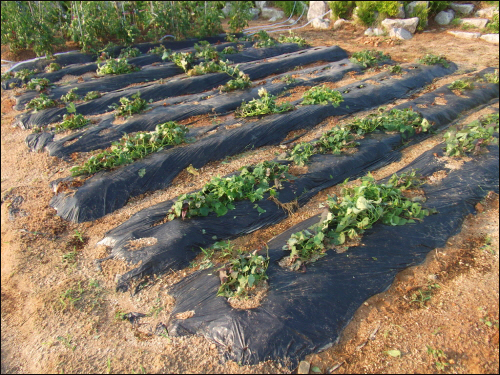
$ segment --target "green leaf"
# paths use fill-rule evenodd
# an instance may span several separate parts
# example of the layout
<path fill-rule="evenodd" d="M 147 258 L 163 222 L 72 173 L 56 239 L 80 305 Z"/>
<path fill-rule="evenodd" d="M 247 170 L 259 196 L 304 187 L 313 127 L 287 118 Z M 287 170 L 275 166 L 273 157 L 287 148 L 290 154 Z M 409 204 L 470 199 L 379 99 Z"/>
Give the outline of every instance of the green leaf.
<path fill-rule="evenodd" d="M 383 353 L 389 354 L 387 355 L 394 357 L 399 357 L 401 356 L 401 352 L 399 350 L 395 349 L 393 350 L 389 350 Z"/>
<path fill-rule="evenodd" d="M 141 178 L 145 175 L 146 171 L 146 169 L 145 168 L 141 168 L 138 172 L 139 177 Z"/>
<path fill-rule="evenodd" d="M 320 367 L 315 366 L 310 370 L 315 373 L 319 373 L 322 371 L 318 368 Z"/>

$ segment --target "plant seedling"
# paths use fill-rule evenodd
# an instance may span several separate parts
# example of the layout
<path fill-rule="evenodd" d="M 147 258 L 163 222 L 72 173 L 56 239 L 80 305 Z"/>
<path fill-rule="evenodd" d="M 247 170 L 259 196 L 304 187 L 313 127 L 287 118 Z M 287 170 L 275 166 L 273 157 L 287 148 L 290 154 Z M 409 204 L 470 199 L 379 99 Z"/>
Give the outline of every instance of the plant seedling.
<path fill-rule="evenodd" d="M 268 114 L 278 113 L 282 113 L 293 109 L 293 105 L 287 102 L 280 105 L 276 105 L 276 97 L 268 93 L 266 89 L 262 88 L 258 90 L 259 99 L 254 99 L 247 103 L 243 102 L 241 106 L 235 112 L 236 115 L 240 117 L 247 117 L 263 115 Z"/>
<path fill-rule="evenodd" d="M 37 97 L 33 99 L 28 103 L 25 105 L 25 109 L 28 109 L 33 108 L 36 112 L 40 110 L 57 106 L 57 102 L 54 100 L 50 98 L 46 95 L 46 94 L 42 93 Z"/>
<path fill-rule="evenodd" d="M 390 56 L 383 54 L 383 52 L 375 50 L 361 50 L 363 51 L 356 52 L 352 54 L 351 61 L 352 62 L 359 65 L 364 69 L 372 67 L 377 66 L 381 63 L 390 59 Z"/>
<path fill-rule="evenodd" d="M 344 100 L 341 94 L 337 91 L 330 89 L 323 85 L 313 87 L 307 91 L 303 94 L 303 98 L 302 105 L 326 105 L 331 104 L 335 107 L 338 107 Z"/>
<path fill-rule="evenodd" d="M 444 67 L 447 68 L 450 66 L 448 60 L 443 56 L 439 56 L 431 54 L 426 54 L 426 55 L 416 61 L 419 63 L 427 65 L 433 65 L 440 64 Z"/>
<path fill-rule="evenodd" d="M 140 98 L 140 91 L 130 97 L 132 100 L 126 97 L 120 97 L 120 106 L 116 103 L 109 107 L 115 109 L 115 117 L 129 117 L 136 113 L 139 113 L 143 111 L 147 108 L 147 102 L 143 99 Z"/>

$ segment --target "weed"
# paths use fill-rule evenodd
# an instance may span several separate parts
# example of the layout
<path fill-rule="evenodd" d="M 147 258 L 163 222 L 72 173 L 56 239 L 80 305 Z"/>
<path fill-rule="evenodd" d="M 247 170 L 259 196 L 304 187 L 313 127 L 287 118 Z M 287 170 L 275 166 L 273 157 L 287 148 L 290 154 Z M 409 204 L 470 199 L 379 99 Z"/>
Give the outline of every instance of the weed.
<path fill-rule="evenodd" d="M 390 59 L 390 56 L 383 54 L 383 52 L 375 50 L 361 50 L 363 51 L 353 53 L 351 58 L 351 62 L 360 65 L 364 69 L 375 66 L 377 66 L 381 63 Z"/>
<path fill-rule="evenodd" d="M 126 59 L 140 56 L 142 54 L 141 53 L 138 48 L 129 47 L 125 47 L 127 48 L 122 49 L 118 57 L 120 59 Z"/>
<path fill-rule="evenodd" d="M 130 97 L 132 100 L 126 97 L 121 97 L 120 100 L 121 106 L 116 103 L 108 107 L 115 109 L 115 117 L 129 117 L 136 113 L 139 113 L 143 111 L 147 108 L 147 102 L 143 99 L 140 98 L 140 91 Z"/>
<path fill-rule="evenodd" d="M 474 89 L 474 84 L 472 81 L 456 80 L 453 82 L 448 87 L 449 89 L 462 91 L 465 90 L 470 90 Z"/>
<path fill-rule="evenodd" d="M 456 127 L 445 133 L 443 137 L 446 143 L 446 154 L 449 156 L 464 156 L 468 153 L 479 154 L 488 144 L 495 144 L 499 141 L 492 135 L 499 131 L 499 114 L 490 114 L 468 124 L 460 129 Z"/>
<path fill-rule="evenodd" d="M 149 132 L 140 132 L 133 135 L 124 135 L 121 140 L 112 144 L 111 148 L 91 157 L 81 166 L 75 166 L 70 169 L 73 176 L 77 176 L 83 174 L 92 174 L 104 169 L 111 169 L 118 166 L 131 163 L 135 160 L 140 159 L 151 153 L 159 151 L 165 147 L 180 144 L 184 142 L 188 129 L 184 126 L 171 121 L 156 126 L 155 131 Z"/>
<path fill-rule="evenodd" d="M 81 97 L 77 94 L 74 92 L 78 89 L 77 88 L 73 88 L 69 90 L 67 94 L 61 96 L 60 100 L 65 103 L 70 102 L 76 101 L 81 99 Z"/>
<path fill-rule="evenodd" d="M 52 62 L 54 63 L 51 63 L 45 67 L 45 72 L 53 72 L 57 71 L 61 69 L 61 67 L 58 63 Z"/>
<path fill-rule="evenodd" d="M 489 31 L 487 32 L 495 33 L 499 34 L 499 15 L 500 14 L 497 13 L 493 14 L 492 18 L 485 28 Z"/>
<path fill-rule="evenodd" d="M 105 64 L 98 64 L 97 75 L 106 75 L 113 74 L 117 75 L 121 74 L 125 74 L 140 70 L 140 68 L 130 64 L 123 58 L 116 59 L 112 59 L 106 60 Z"/>
<path fill-rule="evenodd" d="M 46 95 L 46 94 L 42 93 L 38 97 L 34 98 L 29 102 L 25 105 L 25 109 L 27 109 L 34 108 L 35 112 L 48 108 L 54 107 L 57 106 L 57 102 L 54 100 L 50 98 Z"/>
<path fill-rule="evenodd" d="M 258 254 L 258 249 L 253 252 L 248 254 L 240 254 L 234 258 L 230 259 L 228 263 L 223 268 L 219 269 L 219 276 L 221 281 L 221 285 L 217 293 L 217 296 L 230 297 L 242 297 L 246 295 L 249 289 L 261 281 L 267 279 L 266 273 L 269 263 L 269 255 L 263 256 Z"/>
<path fill-rule="evenodd" d="M 120 310 L 115 311 L 114 319 L 117 321 L 121 321 L 126 320 L 126 317 L 127 313 L 119 309 Z"/>
<path fill-rule="evenodd" d="M 91 91 L 87 93 L 83 99 L 84 101 L 88 101 L 99 98 L 103 95 L 98 91 Z"/>
<path fill-rule="evenodd" d="M 247 117 L 263 115 L 270 114 L 281 113 L 289 111 L 293 109 L 293 105 L 287 102 L 286 102 L 278 106 L 275 101 L 276 97 L 268 93 L 266 89 L 262 88 L 258 90 L 259 99 L 254 99 L 247 103 L 243 102 L 239 108 L 235 111 L 235 115 L 241 117 Z"/>
<path fill-rule="evenodd" d="M 75 250 L 64 254 L 62 256 L 63 262 L 65 262 L 69 264 L 73 264 L 76 262 L 76 258 L 78 254 L 79 253 Z"/>
<path fill-rule="evenodd" d="M 444 371 L 446 367 L 450 365 L 449 363 L 445 362 L 447 359 L 447 355 L 440 349 L 435 349 L 428 345 L 427 346 L 427 353 L 433 357 L 436 360 L 435 363 L 436 368 L 441 371 Z"/>
<path fill-rule="evenodd" d="M 40 92 L 44 90 L 52 85 L 48 79 L 44 78 L 33 78 L 25 85 L 27 89 L 34 90 L 36 90 Z"/>
<path fill-rule="evenodd" d="M 249 199 L 252 203 L 263 199 L 266 192 L 275 197 L 278 193 L 274 187 L 276 183 L 288 179 L 288 166 L 273 162 L 269 162 L 265 161 L 254 166 L 246 166 L 240 169 L 241 171 L 239 175 L 223 178 L 219 176 L 212 178 L 199 192 L 180 195 L 176 202 L 171 208 L 168 214 L 168 219 L 172 220 L 178 217 L 208 216 L 213 211 L 219 216 L 223 216 L 230 210 L 236 209 L 233 202 L 238 200 Z M 266 212 L 257 206 L 259 213 Z"/>
<path fill-rule="evenodd" d="M 313 87 L 307 91 L 303 94 L 303 98 L 302 105 L 327 105 L 331 103 L 334 107 L 338 107 L 344 100 L 341 94 L 337 91 L 330 89 L 323 85 Z"/>
<path fill-rule="evenodd" d="M 149 316 L 153 316 L 155 319 L 157 318 L 159 313 L 164 309 L 162 305 L 161 304 L 161 300 L 160 298 L 156 298 L 152 307 L 151 308 L 149 313 L 148 314 Z"/>
<path fill-rule="evenodd" d="M 65 346 L 73 351 L 76 349 L 76 345 L 72 345 L 71 340 L 72 342 L 72 336 L 68 334 L 66 337 L 62 336 L 58 336 L 57 339 L 58 341 L 62 342 L 64 346 Z"/>
<path fill-rule="evenodd" d="M 417 60 L 418 63 L 428 65 L 432 65 L 441 64 L 444 68 L 449 68 L 450 65 L 447 59 L 443 56 L 439 56 L 431 54 L 427 54 L 421 58 Z"/>
<path fill-rule="evenodd" d="M 75 238 L 82 243 L 84 242 L 83 233 L 81 233 L 77 228 L 76 230 L 75 228 L 73 237 Z"/>
<path fill-rule="evenodd" d="M 426 289 L 418 289 L 417 292 L 412 294 L 411 297 L 410 303 L 412 303 L 417 304 L 419 308 L 421 308 L 425 307 L 427 301 L 431 300 L 432 294 L 434 289 L 438 289 L 440 288 L 439 284 L 429 284 Z"/>

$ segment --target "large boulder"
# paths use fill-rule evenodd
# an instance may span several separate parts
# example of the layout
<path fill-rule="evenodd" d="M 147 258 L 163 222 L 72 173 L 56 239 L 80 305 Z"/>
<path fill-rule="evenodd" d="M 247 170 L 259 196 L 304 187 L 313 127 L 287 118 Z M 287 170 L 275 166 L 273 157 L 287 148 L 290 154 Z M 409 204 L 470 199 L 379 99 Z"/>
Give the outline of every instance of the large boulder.
<path fill-rule="evenodd" d="M 413 1 L 407 5 L 406 8 L 406 17 L 410 17 L 414 11 L 417 6 L 425 6 L 427 9 L 429 5 L 429 1 Z"/>
<path fill-rule="evenodd" d="M 262 8 L 267 7 L 267 1 L 255 1 L 255 4 L 257 8 L 262 9 Z"/>
<path fill-rule="evenodd" d="M 439 12 L 435 17 L 434 21 L 440 25 L 447 25 L 454 19 L 455 15 L 455 14 L 454 10 L 450 9 L 448 10 Z"/>
<path fill-rule="evenodd" d="M 381 26 L 385 28 L 388 32 L 392 28 L 401 28 L 405 29 L 411 33 L 415 33 L 419 22 L 419 18 L 417 17 L 412 17 L 414 18 L 404 19 L 386 19 L 381 22 Z"/>
<path fill-rule="evenodd" d="M 307 15 L 307 20 L 310 21 L 316 18 L 322 18 L 322 16 L 330 9 L 325 1 L 310 1 L 309 8 Z"/>
<path fill-rule="evenodd" d="M 249 11 L 250 14 L 252 14 L 252 20 L 254 20 L 258 19 L 260 13 L 260 9 L 258 8 L 251 8 Z"/>
<path fill-rule="evenodd" d="M 487 42 L 495 44 L 499 44 L 499 34 L 484 34 L 480 36 L 480 39 L 484 40 Z"/>
<path fill-rule="evenodd" d="M 475 15 L 478 17 L 487 18 L 491 19 L 492 18 L 494 14 L 498 14 L 499 12 L 499 7 L 497 6 L 495 7 L 491 7 L 482 9 L 477 11 Z"/>
<path fill-rule="evenodd" d="M 465 25 L 469 25 L 480 29 L 484 28 L 489 21 L 489 19 L 485 18 L 462 18 L 461 20 L 461 24 Z"/>
<path fill-rule="evenodd" d="M 404 4 L 400 1 L 399 0 L 398 12 L 395 17 L 396 18 L 401 19 L 405 18 L 405 13 Z"/>
<path fill-rule="evenodd" d="M 333 30 L 337 30 L 343 27 L 344 25 L 345 24 L 349 22 L 344 19 L 340 18 L 341 19 L 336 20 L 333 25 Z"/>
<path fill-rule="evenodd" d="M 477 32 L 472 32 L 456 31 L 448 30 L 447 32 L 450 34 L 455 36 L 456 37 L 466 39 L 478 39 L 481 35 L 481 33 Z"/>
<path fill-rule="evenodd" d="M 330 25 L 330 21 L 331 20 L 327 19 L 314 18 L 311 23 L 311 26 L 315 29 L 329 29 Z"/>
<path fill-rule="evenodd" d="M 474 5 L 472 4 L 467 4 L 451 3 L 451 8 L 458 13 L 465 15 L 468 15 L 472 13 L 474 8 Z"/>
<path fill-rule="evenodd" d="M 369 29 L 365 30 L 364 35 L 369 36 L 380 36 L 385 34 L 385 32 L 383 29 L 377 28 L 367 28 Z"/>
<path fill-rule="evenodd" d="M 281 19 L 285 17 L 285 15 L 284 11 L 278 9 L 263 7 L 265 8 L 261 8 L 261 14 L 262 18 L 268 19 L 272 22 L 276 20 Z"/>
<path fill-rule="evenodd" d="M 402 28 L 391 28 L 389 31 L 389 36 L 392 38 L 396 38 L 402 40 L 408 40 L 412 38 L 413 37 L 411 33 L 407 30 Z"/>

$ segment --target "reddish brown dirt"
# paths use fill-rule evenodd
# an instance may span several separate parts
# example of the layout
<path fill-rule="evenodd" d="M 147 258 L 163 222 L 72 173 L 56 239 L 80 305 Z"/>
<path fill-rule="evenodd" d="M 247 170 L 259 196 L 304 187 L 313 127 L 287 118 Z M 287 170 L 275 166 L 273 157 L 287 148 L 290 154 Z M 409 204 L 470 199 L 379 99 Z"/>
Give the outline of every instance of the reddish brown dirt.
<path fill-rule="evenodd" d="M 271 361 L 252 366 L 240 366 L 233 362 L 222 363 L 215 345 L 202 337 L 165 337 L 150 335 L 157 323 L 168 321 L 175 300 L 167 294 L 167 288 L 194 270 L 190 268 L 159 277 L 153 285 L 135 296 L 115 292 L 115 277 L 134 267 L 119 260 L 102 262 L 102 272 L 96 268 L 94 260 L 108 256 L 107 248 L 97 245 L 107 231 L 122 223 L 135 213 L 156 203 L 199 188 L 213 176 L 230 173 L 245 165 L 271 159 L 284 150 L 279 147 L 267 147 L 206 165 L 198 170 L 199 176 L 184 170 L 167 189 L 132 198 L 124 208 L 91 223 L 74 224 L 63 221 L 48 204 L 53 194 L 48 182 L 68 175 L 73 164 L 50 157 L 45 153 L 29 153 L 23 141 L 30 132 L 10 126 L 14 116 L 12 92 L 2 92 L 1 153 L 1 283 L 2 287 L 1 324 L 1 373 L 105 373 L 152 372 L 157 373 L 289 373 L 295 370 Z M 450 239 L 446 248 L 432 250 L 424 264 L 401 272 L 389 290 L 371 298 L 358 310 L 337 344 L 325 352 L 308 356 L 306 360 L 321 372 L 358 373 L 499 373 L 498 302 L 499 294 L 498 195 L 491 194 L 477 208 L 479 213 L 466 219 L 460 234 Z M 307 27 L 295 31 L 314 46 L 338 45 L 350 53 L 376 47 L 400 63 L 411 62 L 427 53 L 442 54 L 459 65 L 459 72 L 454 77 L 438 80 L 417 95 L 456 79 L 466 70 L 498 65 L 498 47 L 479 40 L 471 41 L 458 39 L 431 25 L 429 32 L 417 33 L 411 41 L 397 42 L 381 37 L 372 38 L 363 36 L 364 28 L 349 25 L 339 31 L 317 31 Z M 319 212 L 318 204 L 339 188 L 334 187 L 318 194 L 312 201 L 279 224 L 237 239 L 234 244 L 249 250 L 305 219 Z M 403 151 L 402 160 L 373 173 L 376 178 L 388 176 L 443 140 L 440 134 Z M 120 319 L 121 314 L 132 311 L 151 314 L 137 328 Z M 313 139 L 339 121 L 331 117 L 299 140 Z M 9 219 L 9 208 L 16 196 L 25 198 L 19 207 L 25 214 Z M 418 291 L 429 291 L 430 299 L 426 303 L 411 302 Z M 428 345 L 436 353 L 440 349 L 446 357 L 434 358 L 428 351 Z M 195 119 L 205 126 L 215 120 L 210 117 Z M 2 46 L 2 58 L 15 59 Z M 387 350 L 400 350 L 400 356 L 394 357 L 387 354 Z M 345 76 L 344 82 L 351 82 L 361 78 Z M 266 21 L 254 21 L 252 25 L 266 25 Z M 32 52 L 26 52 L 21 58 L 32 58 Z"/>

